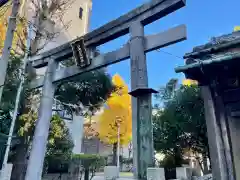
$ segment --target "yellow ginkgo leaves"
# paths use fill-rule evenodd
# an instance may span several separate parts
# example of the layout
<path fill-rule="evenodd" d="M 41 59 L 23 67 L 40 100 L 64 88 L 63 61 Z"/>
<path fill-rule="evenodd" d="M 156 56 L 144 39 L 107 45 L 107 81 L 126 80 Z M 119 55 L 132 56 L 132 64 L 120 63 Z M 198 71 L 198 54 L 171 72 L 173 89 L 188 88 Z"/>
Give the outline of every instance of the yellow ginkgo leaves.
<path fill-rule="evenodd" d="M 108 109 L 105 109 L 103 113 L 100 117 L 98 126 L 99 132 L 99 138 L 103 141 L 112 144 L 116 143 L 118 139 L 118 128 L 119 126 L 120 138 L 120 144 L 128 144 L 131 136 L 132 131 L 131 124 L 131 120 L 129 116 L 129 113 L 127 109 L 117 105 L 115 105 L 115 106 Z"/>
<path fill-rule="evenodd" d="M 234 28 L 234 32 L 239 31 L 240 31 L 240 26 L 235 26 Z"/>
<path fill-rule="evenodd" d="M 99 120 L 97 125 L 99 137 L 101 140 L 107 143 L 113 144 L 117 142 L 118 140 L 118 129 L 119 127 L 120 143 L 122 145 L 126 145 L 130 142 L 132 133 L 132 125 L 131 98 L 129 94 L 128 93 L 128 88 L 126 84 L 123 80 L 120 75 L 116 74 L 118 75 L 114 75 L 112 79 L 113 83 L 117 88 L 115 92 L 111 94 L 111 97 L 107 100 L 105 109 L 104 109 L 103 113 L 99 116 Z"/>
<path fill-rule="evenodd" d="M 182 83 L 182 84 L 186 86 L 196 85 L 199 83 L 197 81 L 189 79 L 184 79 Z"/>

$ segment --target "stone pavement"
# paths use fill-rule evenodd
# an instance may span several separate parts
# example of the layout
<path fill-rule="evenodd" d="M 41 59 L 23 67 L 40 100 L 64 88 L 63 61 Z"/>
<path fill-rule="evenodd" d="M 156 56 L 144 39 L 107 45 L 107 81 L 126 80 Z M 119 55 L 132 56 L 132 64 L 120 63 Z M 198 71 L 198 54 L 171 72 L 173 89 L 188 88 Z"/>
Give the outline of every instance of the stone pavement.
<path fill-rule="evenodd" d="M 132 173 L 122 173 L 121 171 L 120 176 L 120 177 L 116 179 L 119 180 L 133 180 L 134 178 Z M 92 180 L 104 180 L 104 173 L 103 172 L 101 173 L 96 173 L 96 174 L 93 178 Z"/>
<path fill-rule="evenodd" d="M 116 180 L 134 180 L 133 174 L 129 173 L 120 173 L 120 177 Z M 212 180 L 212 175 L 210 174 L 208 175 L 207 175 L 199 177 L 193 177 L 192 180 Z M 92 180 L 104 180 L 104 173 L 97 173 L 96 176 L 94 176 Z"/>
<path fill-rule="evenodd" d="M 191 179 L 196 180 L 212 180 L 212 174 L 208 174 L 210 175 L 207 175 L 199 177 L 194 177 Z"/>
<path fill-rule="evenodd" d="M 134 178 L 133 179 L 133 174 L 131 173 L 120 173 L 120 178 L 116 179 L 119 180 L 133 180 Z M 49 175 L 45 175 L 42 180 L 58 180 L 60 179 L 59 176 L 61 174 L 47 174 Z M 103 172 L 101 173 L 96 173 L 96 174 L 93 178 L 92 180 L 104 180 L 104 174 Z M 66 174 L 62 174 L 61 179 L 61 180 L 68 180 L 69 178 L 68 176 L 70 175 Z M 82 180 L 84 180 L 84 174 L 82 177 Z"/>

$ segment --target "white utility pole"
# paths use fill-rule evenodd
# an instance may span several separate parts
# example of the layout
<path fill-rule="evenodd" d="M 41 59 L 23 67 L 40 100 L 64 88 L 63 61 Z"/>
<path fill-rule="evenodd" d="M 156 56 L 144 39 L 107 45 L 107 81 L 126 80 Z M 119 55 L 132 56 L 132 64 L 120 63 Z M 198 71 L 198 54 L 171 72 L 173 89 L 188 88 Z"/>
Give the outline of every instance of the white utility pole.
<path fill-rule="evenodd" d="M 20 100 L 23 87 L 23 85 L 25 81 L 25 73 L 26 67 L 28 60 L 29 51 L 31 43 L 31 35 L 30 35 L 32 30 L 31 25 L 29 25 L 28 32 L 26 47 L 26 51 L 25 54 L 24 61 L 20 70 L 20 82 L 17 93 L 15 103 L 14 111 L 12 119 L 10 128 L 8 137 L 7 144 L 6 148 L 1 172 L 5 171 L 5 170 L 7 163 L 10 149 L 11 145 L 12 138 L 15 124 L 17 117 L 19 105 Z M 2 177 L 4 173 L 1 173 L 0 179 L 2 179 L 5 177 Z"/>
<path fill-rule="evenodd" d="M 120 171 L 120 124 L 118 123 L 117 122 L 118 130 L 117 137 L 118 135 L 117 140 L 117 167 Z"/>
<path fill-rule="evenodd" d="M 6 36 L 4 43 L 4 46 L 1 59 L 0 60 L 0 102 L 1 104 L 1 100 L 4 86 L 6 74 L 7 72 L 8 63 L 10 55 L 10 53 L 12 45 L 13 38 L 15 29 L 16 29 L 16 20 L 20 5 L 20 1 L 18 0 L 13 0 L 13 3 L 11 15 L 10 14 L 8 25 Z"/>

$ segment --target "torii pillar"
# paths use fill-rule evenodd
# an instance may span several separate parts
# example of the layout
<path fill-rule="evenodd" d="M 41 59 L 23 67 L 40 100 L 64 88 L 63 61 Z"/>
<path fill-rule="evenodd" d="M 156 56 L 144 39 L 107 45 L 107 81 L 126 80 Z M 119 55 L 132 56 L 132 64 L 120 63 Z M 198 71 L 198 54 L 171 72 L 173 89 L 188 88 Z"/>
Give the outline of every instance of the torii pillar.
<path fill-rule="evenodd" d="M 130 31 L 131 38 L 130 41 L 130 48 L 131 70 L 131 85 L 132 91 L 129 93 L 133 96 L 132 99 L 132 119 L 133 127 L 132 131 L 133 137 L 133 158 L 134 170 L 134 174 L 136 178 L 142 179 L 146 179 L 147 176 L 146 171 L 148 167 L 154 167 L 154 154 L 153 143 L 152 120 L 152 112 L 151 93 L 155 93 L 158 92 L 148 87 L 148 80 L 147 69 L 146 56 L 144 50 L 144 43 L 145 45 L 144 36 L 144 27 L 140 22 L 136 22 L 131 24 Z"/>

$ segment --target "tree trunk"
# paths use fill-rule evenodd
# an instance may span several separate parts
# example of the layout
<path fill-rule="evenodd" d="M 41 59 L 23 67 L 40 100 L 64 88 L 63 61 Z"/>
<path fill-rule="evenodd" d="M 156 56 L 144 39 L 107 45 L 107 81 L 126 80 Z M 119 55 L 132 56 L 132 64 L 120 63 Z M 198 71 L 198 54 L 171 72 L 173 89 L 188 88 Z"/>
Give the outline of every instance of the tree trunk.
<path fill-rule="evenodd" d="M 131 141 L 128 147 L 128 158 L 130 159 L 131 158 L 132 148 L 132 143 Z"/>
<path fill-rule="evenodd" d="M 89 180 L 89 168 L 85 168 L 84 173 L 84 180 Z"/>
<path fill-rule="evenodd" d="M 117 166 L 117 143 L 114 143 L 113 146 L 113 159 L 112 164 L 113 166 Z"/>
<path fill-rule="evenodd" d="M 23 144 L 19 144 L 21 145 L 18 145 L 16 152 L 16 156 L 14 161 L 13 162 L 13 167 L 12 171 L 11 180 L 24 180 L 25 174 L 26 174 L 27 160 L 26 155 L 27 157 L 27 149 L 28 149 L 27 145 Z"/>
<path fill-rule="evenodd" d="M 212 168 L 211 167 L 211 160 L 209 146 L 207 149 L 208 154 L 207 152 L 207 155 L 206 155 L 209 160 L 209 172 L 210 172 Z"/>
<path fill-rule="evenodd" d="M 204 168 L 202 163 L 201 162 L 200 158 L 198 157 L 196 157 L 196 159 L 202 172 L 204 173 Z"/>
<path fill-rule="evenodd" d="M 174 150 L 174 154 L 175 166 L 177 167 L 181 167 L 182 166 L 182 162 L 183 162 L 181 150 L 179 148 L 175 148 Z"/>
<path fill-rule="evenodd" d="M 209 172 L 207 161 L 207 156 L 205 155 L 203 155 L 203 174 L 208 174 Z"/>
<path fill-rule="evenodd" d="M 20 142 L 17 146 L 16 144 L 16 153 L 12 160 L 13 166 L 11 177 L 11 180 L 24 180 L 26 172 L 27 166 L 28 145 L 28 137 L 26 136 L 22 136 L 24 137 L 20 137 Z M 18 129 L 20 125 L 19 118 L 22 115 L 29 112 L 29 104 L 32 102 L 30 101 L 31 93 L 26 92 L 28 93 L 22 93 L 20 103 L 20 107 L 18 113 L 19 113 L 18 118 L 16 122 L 16 129 Z"/>

